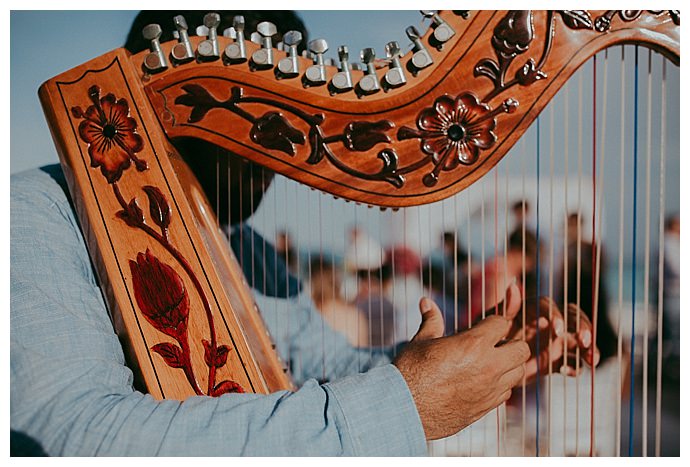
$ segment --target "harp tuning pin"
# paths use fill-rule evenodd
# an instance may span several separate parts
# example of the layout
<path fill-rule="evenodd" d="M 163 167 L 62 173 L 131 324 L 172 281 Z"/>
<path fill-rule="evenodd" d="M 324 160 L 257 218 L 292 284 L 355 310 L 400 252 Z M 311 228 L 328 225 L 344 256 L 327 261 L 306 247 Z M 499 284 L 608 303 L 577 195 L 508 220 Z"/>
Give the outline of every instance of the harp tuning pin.
<path fill-rule="evenodd" d="M 439 16 L 435 10 L 421 10 L 423 17 L 431 19 L 431 26 L 434 31 L 430 38 L 430 43 L 440 50 L 445 42 L 451 39 L 456 34 L 453 28 Z"/>
<path fill-rule="evenodd" d="M 142 29 L 142 34 L 145 39 L 150 41 L 150 48 L 151 52 L 145 56 L 143 64 L 147 71 L 152 73 L 164 70 L 168 67 L 167 59 L 161 48 L 160 39 L 162 32 L 160 25 L 156 24 L 149 24 Z"/>
<path fill-rule="evenodd" d="M 340 64 L 340 71 L 334 75 L 331 81 L 331 87 L 334 92 L 342 92 L 351 90 L 353 87 L 352 79 L 349 62 L 349 51 L 347 46 L 341 45 L 338 49 L 338 57 Z"/>
<path fill-rule="evenodd" d="M 178 63 L 183 63 L 191 60 L 194 58 L 194 54 L 188 33 L 188 26 L 185 19 L 182 15 L 178 15 L 173 18 L 174 25 L 177 31 L 178 40 L 178 44 L 174 45 L 171 51 L 172 58 Z"/>
<path fill-rule="evenodd" d="M 409 26 L 405 31 L 408 37 L 413 43 L 413 55 L 411 59 L 411 63 L 413 70 L 413 74 L 416 74 L 420 70 L 429 66 L 433 63 L 433 59 L 426 48 L 421 41 L 421 37 L 415 26 Z"/>
<path fill-rule="evenodd" d="M 360 53 L 360 58 L 366 68 L 365 74 L 361 79 L 358 84 L 359 91 L 364 94 L 371 94 L 379 91 L 380 87 L 374 62 L 375 58 L 375 50 L 372 48 L 365 48 Z"/>
<path fill-rule="evenodd" d="M 253 66 L 259 69 L 273 68 L 273 59 L 272 38 L 277 32 L 276 26 L 272 23 L 265 21 L 257 24 L 257 32 L 259 36 L 261 48 L 252 54 L 252 62 Z"/>
<path fill-rule="evenodd" d="M 288 57 L 281 59 L 278 63 L 278 70 L 283 77 L 293 77 L 299 75 L 299 67 L 297 47 L 302 40 L 302 36 L 301 32 L 292 30 L 284 34 L 283 38 L 283 42 L 287 50 Z"/>
<path fill-rule="evenodd" d="M 389 59 L 389 69 L 384 76 L 384 82 L 385 84 L 384 91 L 400 86 L 406 83 L 406 80 L 403 68 L 400 61 L 400 47 L 396 41 L 391 41 L 385 46 L 387 58 Z"/>
<path fill-rule="evenodd" d="M 217 29 L 220 24 L 220 15 L 217 13 L 209 13 L 204 16 L 203 21 L 204 26 L 207 30 L 207 39 L 199 43 L 197 51 L 200 59 L 203 60 L 214 60 L 220 58 L 219 46 L 218 42 Z"/>
<path fill-rule="evenodd" d="M 239 15 L 233 18 L 233 28 L 235 35 L 235 42 L 226 46 L 224 53 L 227 59 L 228 60 L 233 63 L 245 62 L 247 58 L 246 52 L 244 31 L 245 27 L 245 21 L 243 16 Z"/>
<path fill-rule="evenodd" d="M 326 71 L 323 54 L 328 50 L 328 45 L 325 39 L 317 39 L 309 42 L 308 47 L 309 50 L 313 56 L 314 65 L 308 67 L 305 73 L 305 85 L 309 86 L 325 84 L 327 80 Z"/>

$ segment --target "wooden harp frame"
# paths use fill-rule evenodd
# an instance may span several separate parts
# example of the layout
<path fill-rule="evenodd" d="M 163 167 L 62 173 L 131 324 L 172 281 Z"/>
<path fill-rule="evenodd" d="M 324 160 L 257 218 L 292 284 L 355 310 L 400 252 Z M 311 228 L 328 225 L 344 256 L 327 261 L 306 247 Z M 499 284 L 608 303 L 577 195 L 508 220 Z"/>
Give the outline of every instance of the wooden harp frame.
<path fill-rule="evenodd" d="M 435 38 L 433 26 L 421 39 L 434 63 L 420 70 L 410 65 L 412 52 L 400 58 L 408 83 L 400 87 L 386 86 L 387 67 L 376 69 L 376 79 L 386 89 L 370 95 L 357 88 L 336 94 L 329 85 L 305 87 L 302 79 L 277 79 L 275 68 L 251 69 L 251 62 L 234 63 L 221 55 L 215 60 L 189 60 L 152 73 L 149 52 L 132 55 L 117 49 L 47 81 L 39 92 L 84 233 L 115 326 L 143 388 L 157 398 L 183 399 L 194 394 L 218 395 L 237 391 L 264 393 L 293 387 L 276 352 L 236 260 L 228 249 L 201 189 L 176 156 L 170 140 L 188 136 L 205 140 L 309 186 L 355 202 L 394 208 L 430 203 L 449 197 L 473 183 L 495 166 L 530 125 L 569 77 L 596 52 L 616 44 L 642 44 L 680 64 L 680 18 L 676 11 L 572 11 L 513 11 L 441 12 L 439 17 L 456 32 L 442 44 Z M 232 44 L 233 39 L 218 37 L 219 51 Z M 160 45 L 166 59 L 176 41 Z M 307 69 L 313 61 L 298 56 L 301 71 Z M 365 73 L 352 69 L 352 82 L 358 83 Z M 248 58 L 260 47 L 246 41 Z M 275 63 L 286 56 L 285 52 L 273 50 Z M 339 70 L 325 66 L 328 80 Z M 191 37 L 194 50 L 204 38 Z"/>

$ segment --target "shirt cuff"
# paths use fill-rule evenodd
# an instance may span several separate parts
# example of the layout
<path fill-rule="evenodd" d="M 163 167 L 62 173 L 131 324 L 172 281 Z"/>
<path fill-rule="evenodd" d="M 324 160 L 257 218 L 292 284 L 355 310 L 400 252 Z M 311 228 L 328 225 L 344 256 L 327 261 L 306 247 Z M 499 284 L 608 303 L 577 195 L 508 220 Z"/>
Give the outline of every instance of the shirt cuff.
<path fill-rule="evenodd" d="M 352 444 L 353 452 L 358 456 L 423 456 L 427 454 L 425 434 L 413 398 L 403 377 L 394 365 L 390 364 L 371 369 L 367 372 L 347 377 L 323 386 L 332 397 L 339 408 L 346 435 Z"/>

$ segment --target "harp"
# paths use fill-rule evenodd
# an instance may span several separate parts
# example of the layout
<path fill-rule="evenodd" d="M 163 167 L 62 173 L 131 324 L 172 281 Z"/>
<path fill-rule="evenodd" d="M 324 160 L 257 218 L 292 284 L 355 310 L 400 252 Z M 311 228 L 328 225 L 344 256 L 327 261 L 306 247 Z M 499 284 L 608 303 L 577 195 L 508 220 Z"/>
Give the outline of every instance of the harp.
<path fill-rule="evenodd" d="M 280 175 L 273 188 L 274 214 L 256 213 L 255 226 L 291 217 L 289 202 L 306 205 L 312 218 L 346 212 L 405 245 L 429 246 L 436 229 L 458 224 L 463 212 L 467 239 L 454 235 L 451 265 L 417 264 L 418 284 L 447 298 L 454 332 L 472 324 L 473 295 L 480 313 L 497 301 L 487 294 L 487 269 L 507 268 L 508 206 L 518 193 L 536 207 L 537 220 L 549 219 L 548 244 L 536 250 L 536 290 L 554 295 L 558 287 L 568 288 L 568 267 L 560 278 L 553 265 L 560 259 L 575 266 L 579 302 L 581 269 L 588 263 L 598 279 L 602 248 L 591 248 L 587 254 L 578 246 L 573 260 L 565 247 L 559 259 L 554 238 L 567 245 L 565 212 L 577 211 L 577 224 L 589 213 L 592 246 L 601 242 L 604 155 L 615 152 L 602 144 L 608 115 L 605 97 L 615 92 L 605 77 L 609 56 L 624 55 L 623 77 L 635 61 L 635 114 L 637 110 L 640 45 L 650 50 L 647 61 L 651 76 L 653 51 L 679 65 L 679 13 L 675 11 L 576 11 L 494 11 L 426 13 L 428 32 L 407 29 L 414 48 L 404 55 L 396 43 L 388 43 L 386 60 L 376 60 L 371 50 L 362 51 L 363 68 L 350 66 L 346 48 L 339 49 L 339 67 L 324 60 L 324 43 L 313 40 L 308 57 L 296 54 L 296 35 L 283 34 L 282 47 L 274 47 L 275 26 L 263 22 L 257 29 L 257 43 L 245 38 L 239 18 L 228 36 L 220 34 L 216 16 L 207 16 L 205 36 L 189 36 L 178 18 L 179 40 L 160 43 L 160 27 L 146 27 L 151 49 L 133 56 L 119 48 L 44 83 L 39 92 L 111 315 L 142 388 L 159 398 L 184 398 L 196 394 L 215 396 L 238 391 L 265 393 L 293 387 L 285 362 L 280 360 L 245 276 L 214 216 L 221 199 L 209 199 L 171 142 L 181 138 L 201 139 Z M 454 440 L 431 444 L 432 452 L 483 454 L 600 454 L 593 434 L 571 452 L 565 441 L 559 445 L 553 424 L 588 425 L 595 434 L 595 370 L 591 372 L 591 395 L 578 389 L 554 388 L 555 368 L 534 389 L 549 397 L 530 404 L 526 388 L 515 407 L 501 407 Z M 650 208 L 650 178 L 646 178 L 646 210 L 633 206 L 633 260 L 643 258 L 644 298 L 635 293 L 637 264 L 632 266 L 631 316 L 618 315 L 615 372 L 624 373 L 624 347 L 630 355 L 629 373 L 641 369 L 649 380 L 650 312 L 650 225 L 656 225 L 661 240 L 665 197 L 666 121 L 661 117 L 659 208 Z M 565 96 L 561 115 L 596 121 L 562 136 L 567 168 L 577 159 L 578 175 L 568 188 L 568 176 L 554 183 L 553 168 L 556 141 L 553 106 L 542 115 L 561 89 L 569 93 L 569 78 L 583 67 L 592 73 L 591 107 L 588 117 Z M 650 174 L 652 121 L 648 122 L 646 165 L 635 134 L 633 143 L 620 149 L 620 164 L 634 164 L 633 202 L 638 204 L 638 173 Z M 507 175 L 510 152 L 527 154 L 517 166 L 525 173 L 528 160 L 533 174 L 514 184 Z M 648 385 L 641 390 L 631 383 L 630 394 L 643 392 L 642 454 L 647 455 Z M 661 370 L 657 364 L 655 453 L 660 454 Z M 385 325 L 369 294 L 367 313 L 369 334 Z M 622 405 L 614 413 L 615 453 L 622 453 Z M 637 362 L 635 324 L 643 314 L 643 365 Z M 581 399 L 590 419 L 569 418 L 570 399 Z M 290 180 L 323 192 L 305 203 Z M 324 256 L 301 258 L 308 271 L 323 271 Z M 305 245 L 345 242 L 331 231 L 330 238 L 306 236 Z M 385 255 L 375 247 L 364 246 L 353 255 L 383 260 Z M 663 323 L 663 271 L 659 275 L 658 324 Z M 591 182 L 583 183 L 582 164 L 584 152 L 589 153 Z M 333 274 L 318 282 L 300 277 L 314 289 L 336 283 Z M 595 321 L 600 282 L 593 279 L 591 300 Z M 415 326 L 408 322 L 393 340 L 409 338 Z M 364 279 L 369 288 L 384 279 L 369 270 Z M 631 412 L 628 451 L 633 454 L 634 416 Z M 458 258 L 458 243 L 467 241 L 467 258 Z M 478 233 L 469 221 L 477 214 L 483 222 Z M 577 246 L 589 234 L 576 225 Z M 571 141 L 578 141 L 578 156 L 568 155 Z M 230 177 L 227 166 L 218 167 L 217 178 Z M 626 319 L 632 328 L 628 341 L 622 338 Z M 661 83 L 661 106 L 667 102 L 665 79 Z M 265 254 L 266 248 L 251 239 L 250 246 Z M 449 212 L 451 220 L 437 221 L 433 217 Z M 624 288 L 621 272 L 618 282 L 620 304 Z M 620 214 L 629 203 L 621 191 Z M 621 124 L 622 142 L 632 137 Z M 527 434 L 526 425 L 536 425 L 536 433 Z M 634 132 L 644 126 L 636 115 Z M 647 230 L 636 224 L 644 214 Z M 630 99 L 624 85 L 621 104 Z M 583 71 L 579 72 L 578 90 L 583 87 Z M 616 388 L 620 394 L 625 384 L 619 378 Z M 562 422 L 554 421 L 556 411 L 562 411 Z M 386 217 L 387 228 L 373 220 Z M 389 255 L 395 273 L 396 254 Z M 389 209 L 381 213 L 366 206 Z M 522 283 L 527 282 L 523 260 Z M 507 440 L 519 439 L 518 448 Z"/>

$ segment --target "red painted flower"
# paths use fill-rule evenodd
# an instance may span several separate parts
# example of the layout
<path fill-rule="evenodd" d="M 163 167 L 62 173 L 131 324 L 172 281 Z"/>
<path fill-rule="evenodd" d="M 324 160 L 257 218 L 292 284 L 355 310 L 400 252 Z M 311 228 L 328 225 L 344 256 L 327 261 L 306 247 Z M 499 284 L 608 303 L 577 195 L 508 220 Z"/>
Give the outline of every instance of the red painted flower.
<path fill-rule="evenodd" d="M 129 260 L 136 301 L 142 313 L 150 324 L 160 331 L 178 340 L 186 340 L 186 335 L 189 310 L 189 298 L 181 278 L 173 268 L 161 262 L 147 249 L 146 253 L 138 253 L 136 262 Z"/>
<path fill-rule="evenodd" d="M 79 107 L 72 107 L 72 114 L 77 118 L 83 118 L 78 130 L 82 140 L 88 144 L 88 149 L 92 167 L 100 167 L 103 174 L 110 184 L 118 181 L 124 171 L 134 162 L 138 170 L 145 170 L 148 164 L 136 157 L 136 153 L 143 149 L 143 138 L 136 132 L 137 124 L 134 118 L 129 116 L 129 105 L 125 99 L 116 99 L 112 92 L 100 98 L 100 89 L 96 86 L 92 86 L 89 90 L 89 96 L 94 103 L 84 111 Z"/>

